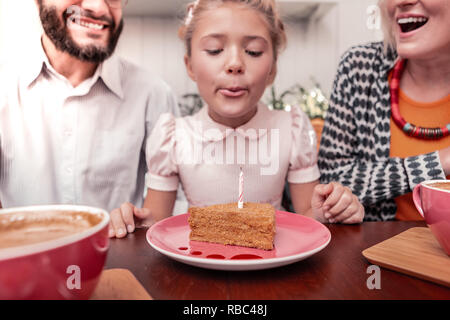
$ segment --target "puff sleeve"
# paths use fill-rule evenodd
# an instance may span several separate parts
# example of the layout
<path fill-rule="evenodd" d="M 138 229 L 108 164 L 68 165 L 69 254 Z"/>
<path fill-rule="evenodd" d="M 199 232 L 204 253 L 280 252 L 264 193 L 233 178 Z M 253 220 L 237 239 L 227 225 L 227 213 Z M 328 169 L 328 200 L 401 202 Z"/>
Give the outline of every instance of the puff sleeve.
<path fill-rule="evenodd" d="M 146 144 L 146 159 L 148 170 L 146 181 L 146 187 L 156 190 L 163 191 L 177 191 L 179 182 L 177 162 L 175 156 L 176 138 L 175 134 L 176 122 L 175 117 L 169 113 L 164 113 L 159 118 Z"/>
<path fill-rule="evenodd" d="M 288 183 L 305 183 L 314 181 L 320 179 L 320 174 L 317 163 L 317 139 L 316 134 L 308 117 L 299 107 L 295 107 L 291 110 L 292 124 L 291 128 L 292 134 L 292 141 L 290 153 L 290 161 L 288 173 Z"/>

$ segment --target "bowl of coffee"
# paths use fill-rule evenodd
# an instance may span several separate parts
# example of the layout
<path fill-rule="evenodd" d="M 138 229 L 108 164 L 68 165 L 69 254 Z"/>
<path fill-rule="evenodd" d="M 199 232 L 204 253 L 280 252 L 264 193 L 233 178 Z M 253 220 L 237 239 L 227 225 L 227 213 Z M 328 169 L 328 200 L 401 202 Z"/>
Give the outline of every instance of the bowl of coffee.
<path fill-rule="evenodd" d="M 415 205 L 419 212 L 425 220 L 434 235 L 445 252 L 450 256 L 450 180 L 429 180 L 421 183 L 416 186 L 413 191 L 413 200 Z"/>
<path fill-rule="evenodd" d="M 104 210 L 90 207 L 66 205 L 54 205 L 50 206 L 33 206 L 0 210 L 0 299 L 88 299 L 95 289 L 104 265 L 109 246 L 108 230 L 109 220 L 109 214 Z"/>

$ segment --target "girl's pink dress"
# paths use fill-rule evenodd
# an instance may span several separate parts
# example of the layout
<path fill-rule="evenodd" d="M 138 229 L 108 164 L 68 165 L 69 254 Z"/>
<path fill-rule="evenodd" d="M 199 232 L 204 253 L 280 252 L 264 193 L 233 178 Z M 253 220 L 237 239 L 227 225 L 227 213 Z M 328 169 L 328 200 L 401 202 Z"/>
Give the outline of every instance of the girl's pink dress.
<path fill-rule="evenodd" d="M 180 182 L 190 206 L 204 206 L 238 201 L 240 167 L 244 171 L 244 202 L 270 203 L 277 209 L 282 209 L 281 202 L 286 179 L 290 183 L 307 183 L 319 179 L 320 175 L 317 163 L 317 144 L 315 132 L 306 114 L 296 107 L 290 112 L 269 109 L 260 102 L 256 114 L 249 122 L 235 129 L 217 123 L 209 117 L 207 107 L 202 108 L 199 112 L 192 116 L 177 118 L 170 114 L 162 114 L 154 128 L 146 146 L 148 171 L 146 183 L 148 188 L 163 191 L 176 191 Z"/>

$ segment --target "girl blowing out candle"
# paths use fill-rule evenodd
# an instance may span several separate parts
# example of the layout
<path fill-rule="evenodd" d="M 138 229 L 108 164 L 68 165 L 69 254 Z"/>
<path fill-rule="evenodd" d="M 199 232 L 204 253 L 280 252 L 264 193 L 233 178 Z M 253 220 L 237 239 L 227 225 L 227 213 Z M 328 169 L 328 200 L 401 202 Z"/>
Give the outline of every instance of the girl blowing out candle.
<path fill-rule="evenodd" d="M 171 215 L 180 181 L 190 206 L 204 206 L 223 203 L 239 202 L 236 196 L 236 179 L 242 167 L 245 172 L 246 186 L 245 201 L 270 203 L 277 209 L 281 209 L 282 194 L 287 177 L 295 211 L 324 222 L 360 223 L 364 216 L 364 209 L 352 192 L 338 183 L 333 182 L 322 186 L 318 181 L 320 174 L 317 166 L 316 141 L 313 129 L 306 115 L 296 107 L 291 112 L 270 110 L 260 100 L 267 86 L 272 84 L 276 75 L 278 55 L 286 40 L 283 25 L 273 0 L 200 0 L 189 5 L 187 18 L 180 30 L 180 36 L 185 42 L 187 51 L 184 59 L 189 76 L 197 84 L 199 93 L 207 105 L 195 115 L 176 119 L 170 114 L 163 115 L 157 123 L 147 144 L 149 173 L 147 182 L 148 192 L 143 209 L 127 203 L 111 213 L 110 236 L 123 237 L 134 230 L 136 221 L 143 218 L 147 224 Z"/>

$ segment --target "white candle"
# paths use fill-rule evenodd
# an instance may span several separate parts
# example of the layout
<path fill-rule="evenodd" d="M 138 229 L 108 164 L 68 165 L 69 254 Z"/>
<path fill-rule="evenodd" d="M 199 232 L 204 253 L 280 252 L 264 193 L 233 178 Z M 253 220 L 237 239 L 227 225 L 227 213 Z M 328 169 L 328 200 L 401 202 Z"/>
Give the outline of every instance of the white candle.
<path fill-rule="evenodd" d="M 244 182 L 243 177 L 243 173 L 242 168 L 240 168 L 239 183 L 239 195 L 238 208 L 242 209 L 243 207 L 243 184 Z"/>

